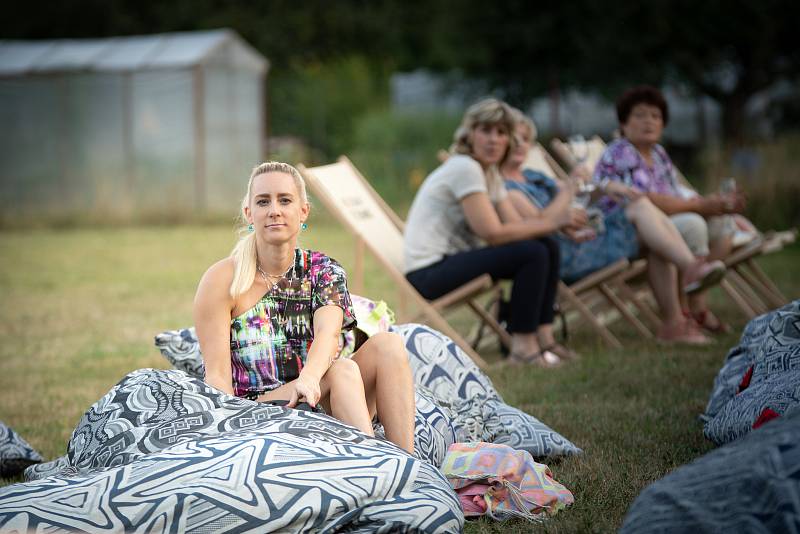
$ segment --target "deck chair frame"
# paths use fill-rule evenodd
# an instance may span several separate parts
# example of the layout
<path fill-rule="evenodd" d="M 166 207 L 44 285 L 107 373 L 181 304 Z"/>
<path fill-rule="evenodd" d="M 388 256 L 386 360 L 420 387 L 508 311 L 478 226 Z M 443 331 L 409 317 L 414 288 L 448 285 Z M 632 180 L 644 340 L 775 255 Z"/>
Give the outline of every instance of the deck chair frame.
<path fill-rule="evenodd" d="M 735 249 L 723 260 L 727 268 L 726 277 L 719 283 L 722 289 L 748 319 L 775 308 L 785 305 L 788 301 L 775 284 L 757 264 L 754 260 L 759 256 L 781 250 L 787 244 L 795 241 L 797 232 L 796 228 L 785 232 L 769 233 L 755 241 Z M 572 168 L 577 162 L 569 143 L 554 138 L 551 143 L 551 147 L 558 157 Z M 599 136 L 594 136 L 587 141 L 589 156 L 584 163 L 594 168 L 606 145 Z M 682 187 L 694 190 L 691 184 L 677 167 L 675 176 Z"/>
<path fill-rule="evenodd" d="M 606 301 L 615 310 L 644 337 L 652 338 L 653 334 L 647 327 L 630 309 L 629 302 L 641 310 L 641 303 L 626 283 L 629 276 L 630 262 L 626 259 L 622 259 L 571 284 L 560 281 L 558 289 L 560 303 L 562 308 L 575 310 L 597 333 L 608 345 L 618 349 L 622 346 L 620 342 L 607 327 L 605 321 L 595 315 L 590 309 L 586 300 L 581 298 L 596 290 Z M 568 175 L 544 148 L 540 143 L 534 143 L 523 166 L 566 181 Z"/>
<path fill-rule="evenodd" d="M 418 317 L 406 313 L 405 299 L 410 300 L 420 310 L 420 314 L 428 323 L 448 336 L 482 368 L 487 368 L 487 363 L 444 317 L 443 313 L 447 310 L 466 305 L 495 333 L 503 344 L 510 348 L 511 339 L 508 333 L 487 310 L 482 307 L 477 299 L 489 293 L 499 293 L 499 286 L 487 275 L 480 276 L 439 298 L 430 301 L 424 298 L 406 279 L 402 270 L 402 261 L 394 250 L 394 258 L 386 248 L 386 242 L 377 242 L 366 234 L 364 225 L 369 223 L 363 219 L 387 218 L 381 223 L 388 234 L 385 239 L 402 243 L 403 222 L 385 202 L 347 157 L 341 156 L 335 164 L 309 168 L 299 165 L 299 169 L 312 192 L 317 195 L 326 207 L 350 232 L 356 239 L 356 265 L 354 271 L 354 288 L 363 289 L 363 249 L 367 248 L 389 274 L 400 293 L 400 307 L 397 311 L 401 320 L 413 320 Z M 334 170 L 348 173 L 348 178 L 353 181 L 351 185 L 361 189 L 362 196 L 354 195 L 351 188 L 351 205 L 343 205 L 342 198 L 332 188 L 333 184 L 324 183 L 322 176 Z M 355 213 L 360 213 L 362 221 L 356 221 Z M 372 202 L 372 206 L 363 205 L 365 200 Z M 361 205 L 353 205 L 357 196 Z M 402 258 L 402 246 L 399 252 Z"/>

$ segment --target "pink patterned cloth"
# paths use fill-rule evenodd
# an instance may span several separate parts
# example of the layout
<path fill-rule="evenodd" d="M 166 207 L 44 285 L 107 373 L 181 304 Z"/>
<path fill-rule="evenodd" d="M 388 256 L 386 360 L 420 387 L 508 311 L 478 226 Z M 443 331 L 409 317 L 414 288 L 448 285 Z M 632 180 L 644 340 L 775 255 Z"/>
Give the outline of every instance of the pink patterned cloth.
<path fill-rule="evenodd" d="M 575 502 L 571 492 L 554 479 L 548 466 L 535 462 L 527 451 L 513 449 L 505 445 L 480 442 L 467 443 L 456 443 L 450 446 L 441 469 L 459 496 L 466 517 L 484 515 L 497 519 L 504 519 L 508 517 L 523 517 L 534 521 L 554 514 Z"/>

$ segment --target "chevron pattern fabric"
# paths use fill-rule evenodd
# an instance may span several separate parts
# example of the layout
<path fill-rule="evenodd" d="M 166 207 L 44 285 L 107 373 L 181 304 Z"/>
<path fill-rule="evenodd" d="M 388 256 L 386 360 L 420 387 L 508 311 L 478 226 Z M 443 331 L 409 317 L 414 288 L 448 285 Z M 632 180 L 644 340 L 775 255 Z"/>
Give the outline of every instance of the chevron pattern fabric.
<path fill-rule="evenodd" d="M 457 499 L 446 479 L 431 464 L 417 460 L 387 441 L 367 436 L 323 414 L 286 409 L 229 396 L 180 371 L 144 369 L 131 373 L 86 412 L 69 440 L 67 456 L 26 473 L 30 481 L 0 488 L 0 531 L 80 531 L 95 532 L 146 531 L 227 532 L 257 531 L 448 532 L 460 531 L 464 519 Z"/>

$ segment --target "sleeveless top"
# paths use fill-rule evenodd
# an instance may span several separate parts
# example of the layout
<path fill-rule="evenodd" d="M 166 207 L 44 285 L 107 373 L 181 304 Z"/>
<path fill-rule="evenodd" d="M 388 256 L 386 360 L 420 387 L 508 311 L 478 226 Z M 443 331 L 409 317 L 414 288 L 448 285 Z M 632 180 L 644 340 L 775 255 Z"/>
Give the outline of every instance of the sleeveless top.
<path fill-rule="evenodd" d="M 313 340 L 313 313 L 322 306 L 332 305 L 339 306 L 344 312 L 342 330 L 350 330 L 356 326 L 351 300 L 346 284 L 346 273 L 338 262 L 319 252 L 296 248 L 294 264 L 277 284 L 268 290 L 254 306 L 231 320 L 230 339 L 233 389 L 236 396 L 253 398 L 297 378 L 305 363 L 310 345 Z"/>
<path fill-rule="evenodd" d="M 553 236 L 558 243 L 560 255 L 559 266 L 559 277 L 568 284 L 572 283 L 623 258 L 636 258 L 639 253 L 638 239 L 635 227 L 627 218 L 623 209 L 617 208 L 603 214 L 604 231 L 591 240 L 582 242 L 576 242 L 559 232 Z M 510 190 L 518 190 L 525 194 L 530 202 L 541 209 L 549 205 L 558 192 L 558 184 L 550 177 L 538 171 L 527 169 L 522 171 L 526 182 L 507 180 L 506 187 Z"/>

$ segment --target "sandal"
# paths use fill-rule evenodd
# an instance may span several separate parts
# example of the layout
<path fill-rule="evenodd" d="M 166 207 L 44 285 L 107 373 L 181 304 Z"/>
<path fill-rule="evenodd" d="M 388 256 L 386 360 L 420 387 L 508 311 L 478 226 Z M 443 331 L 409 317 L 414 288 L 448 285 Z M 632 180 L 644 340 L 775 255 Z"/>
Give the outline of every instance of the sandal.
<path fill-rule="evenodd" d="M 675 343 L 699 346 L 703 346 L 711 344 L 712 340 L 703 334 L 690 318 L 676 325 L 662 325 L 656 337 L 658 344 L 669 345 Z"/>
<path fill-rule="evenodd" d="M 691 314 L 692 319 L 701 327 L 711 333 L 716 334 L 726 334 L 731 332 L 731 327 L 717 318 L 710 310 L 706 309 L 696 312 Z"/>
<path fill-rule="evenodd" d="M 695 293 L 710 287 L 717 283 L 724 277 L 726 269 L 725 264 L 718 260 L 708 262 L 698 262 L 689 267 L 685 275 L 683 292 L 688 294 Z"/>
<path fill-rule="evenodd" d="M 509 363 L 513 365 L 535 365 L 544 368 L 554 368 L 562 365 L 562 360 L 555 354 L 547 350 L 543 350 L 524 356 L 517 353 L 511 353 L 508 358 Z"/>
<path fill-rule="evenodd" d="M 557 342 L 550 345 L 542 348 L 543 351 L 548 351 L 553 353 L 557 356 L 562 360 L 570 360 L 574 361 L 580 359 L 580 355 L 576 352 L 569 348 Z"/>

